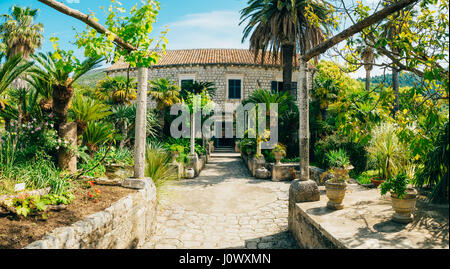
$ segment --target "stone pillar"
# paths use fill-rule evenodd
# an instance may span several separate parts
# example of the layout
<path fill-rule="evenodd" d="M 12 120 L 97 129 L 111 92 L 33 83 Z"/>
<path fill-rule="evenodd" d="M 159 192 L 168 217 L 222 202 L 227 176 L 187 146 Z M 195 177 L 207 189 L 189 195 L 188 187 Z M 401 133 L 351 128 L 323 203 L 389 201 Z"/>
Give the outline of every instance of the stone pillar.
<path fill-rule="evenodd" d="M 137 107 L 135 127 L 135 139 L 134 158 L 135 162 L 134 171 L 134 178 L 145 178 L 145 161 L 146 139 L 146 124 L 147 102 L 148 69 L 145 67 L 140 67 L 138 70 L 138 92 Z"/>
<path fill-rule="evenodd" d="M 317 183 L 314 181 L 310 180 L 309 161 L 309 143 L 310 139 L 309 120 L 309 88 L 307 84 L 307 63 L 301 59 L 300 60 L 299 101 L 299 144 L 300 149 L 299 153 L 300 159 L 300 178 L 292 182 L 289 191 L 289 211 L 288 222 L 289 230 L 294 229 L 293 224 L 293 219 L 295 216 L 295 204 L 297 203 L 319 201 L 320 199 L 320 192 Z"/>
<path fill-rule="evenodd" d="M 65 148 L 60 148 L 58 152 L 58 165 L 61 170 L 69 170 L 72 174 L 77 172 L 77 158 L 75 154 L 69 149 Z M 73 148 L 77 147 L 77 124 L 74 122 L 70 122 L 64 124 L 60 126 L 59 131 L 60 137 L 69 144 Z"/>

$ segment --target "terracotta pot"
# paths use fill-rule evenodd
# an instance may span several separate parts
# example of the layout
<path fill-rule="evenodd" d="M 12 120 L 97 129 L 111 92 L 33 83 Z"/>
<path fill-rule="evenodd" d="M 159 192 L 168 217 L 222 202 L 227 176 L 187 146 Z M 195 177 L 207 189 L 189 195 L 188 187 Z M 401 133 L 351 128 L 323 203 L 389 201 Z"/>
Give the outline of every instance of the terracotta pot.
<path fill-rule="evenodd" d="M 329 200 L 327 204 L 327 207 L 334 210 L 340 210 L 344 208 L 342 204 L 343 199 L 344 199 L 347 186 L 348 185 L 344 182 L 335 183 L 330 181 L 325 181 L 326 193 L 326 194 Z"/>
<path fill-rule="evenodd" d="M 240 144 L 239 146 L 240 142 L 239 141 L 235 141 L 235 152 L 240 153 Z"/>
<path fill-rule="evenodd" d="M 385 182 L 385 180 L 374 178 L 372 178 L 370 179 L 372 184 L 373 184 L 377 187 L 383 183 Z"/>
<path fill-rule="evenodd" d="M 282 157 L 283 159 L 283 154 L 280 152 L 274 152 L 275 160 L 276 160 L 276 164 L 279 165 L 281 162 Z"/>
<path fill-rule="evenodd" d="M 417 191 L 412 188 L 408 188 L 403 198 L 401 199 L 395 194 L 391 194 L 392 206 L 395 212 L 393 215 L 392 220 L 395 222 L 407 224 L 413 221 L 413 212 L 415 208 L 417 197 Z"/>

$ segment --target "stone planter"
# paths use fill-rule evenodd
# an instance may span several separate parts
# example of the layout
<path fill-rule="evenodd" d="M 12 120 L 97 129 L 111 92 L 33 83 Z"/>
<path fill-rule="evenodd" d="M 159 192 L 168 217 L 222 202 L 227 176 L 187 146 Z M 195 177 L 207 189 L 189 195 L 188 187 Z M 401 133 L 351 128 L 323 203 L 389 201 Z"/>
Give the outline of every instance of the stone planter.
<path fill-rule="evenodd" d="M 239 141 L 235 141 L 235 151 L 236 153 L 240 153 L 240 142 Z"/>
<path fill-rule="evenodd" d="M 347 185 L 345 182 L 338 182 L 340 183 L 331 182 L 330 180 L 325 183 L 326 190 L 326 194 L 329 200 L 327 204 L 327 207 L 334 210 L 340 210 L 344 208 L 342 202 L 345 196 Z"/>
<path fill-rule="evenodd" d="M 274 152 L 274 154 L 276 162 L 277 165 L 281 164 L 281 161 L 283 157 L 283 154 L 280 152 Z"/>
<path fill-rule="evenodd" d="M 195 177 L 195 172 L 193 168 L 189 168 L 185 170 L 185 178 L 190 179 L 191 179 Z"/>
<path fill-rule="evenodd" d="M 177 158 L 179 157 L 180 153 L 176 151 L 172 151 L 171 153 L 172 159 L 172 163 L 176 164 L 177 162 Z"/>
<path fill-rule="evenodd" d="M 417 191 L 412 188 L 408 188 L 405 195 L 401 200 L 396 194 L 391 194 L 392 206 L 395 212 L 393 215 L 392 220 L 395 222 L 406 224 L 413 221 L 413 217 L 412 213 L 415 208 L 417 196 Z"/>

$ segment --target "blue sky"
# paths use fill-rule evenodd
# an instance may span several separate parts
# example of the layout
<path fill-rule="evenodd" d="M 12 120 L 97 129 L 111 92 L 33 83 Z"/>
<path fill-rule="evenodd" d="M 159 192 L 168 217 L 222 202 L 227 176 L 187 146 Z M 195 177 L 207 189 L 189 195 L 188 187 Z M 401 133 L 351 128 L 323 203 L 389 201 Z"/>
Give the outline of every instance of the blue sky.
<path fill-rule="evenodd" d="M 248 0 L 160 0 L 161 6 L 160 14 L 154 28 L 155 38 L 167 25 L 170 30 L 167 36 L 169 41 L 168 49 L 215 48 L 248 48 L 248 42 L 241 43 L 243 25 L 239 27 L 240 16 L 239 11 L 246 6 Z M 60 13 L 36 0 L 16 0 L 10 1 L 0 0 L 0 14 L 9 13 L 12 5 L 27 6 L 39 9 L 39 13 L 36 21 L 44 24 L 44 41 L 41 50 L 45 52 L 53 50 L 49 38 L 54 35 L 59 38 L 61 47 L 74 50 L 77 57 L 83 57 L 83 51 L 72 44 L 77 31 L 83 31 L 86 27 L 84 23 Z M 106 7 L 110 6 L 110 0 L 62 0 L 66 5 L 86 13 L 93 11 L 102 23 L 105 18 L 104 12 L 100 7 Z M 134 5 L 141 0 L 121 0 L 122 4 L 128 9 Z M 362 67 L 352 77 L 364 77 L 364 72 Z M 363 2 L 378 3 L 374 0 L 366 0 Z"/>
<path fill-rule="evenodd" d="M 247 48 L 249 43 L 241 44 L 242 31 L 243 27 L 239 27 L 239 10 L 245 7 L 247 0 L 242 0 L 161 0 L 161 9 L 159 17 L 154 29 L 156 35 L 167 26 L 171 29 L 168 35 L 169 42 L 168 49 L 211 48 Z M 71 44 L 77 31 L 81 31 L 86 28 L 83 23 L 58 12 L 35 0 L 18 0 L 10 1 L 0 0 L 0 14 L 9 13 L 12 4 L 40 9 L 37 21 L 43 23 L 45 28 L 44 36 L 45 40 L 41 50 L 46 51 L 53 50 L 49 38 L 53 35 L 59 37 L 61 46 L 65 48 L 70 48 L 76 51 L 77 56 L 81 56 L 84 52 Z M 109 7 L 110 0 L 64 0 L 63 2 L 69 6 L 85 13 L 94 12 L 101 22 L 105 19 L 104 11 L 99 8 L 102 6 Z M 128 9 L 140 1 L 122 0 L 122 4 Z"/>

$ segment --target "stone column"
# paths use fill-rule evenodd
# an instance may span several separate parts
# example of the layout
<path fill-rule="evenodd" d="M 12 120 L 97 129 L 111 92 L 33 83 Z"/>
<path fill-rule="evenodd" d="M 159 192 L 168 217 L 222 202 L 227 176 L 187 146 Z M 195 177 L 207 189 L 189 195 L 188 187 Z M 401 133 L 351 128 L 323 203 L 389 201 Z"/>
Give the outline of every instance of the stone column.
<path fill-rule="evenodd" d="M 146 139 L 146 124 L 147 102 L 148 71 L 147 67 L 140 67 L 138 70 L 138 91 L 137 108 L 135 134 L 135 141 L 134 158 L 135 162 L 134 171 L 134 178 L 140 179 L 145 177 L 145 161 Z"/>
<path fill-rule="evenodd" d="M 299 102 L 299 140 L 300 172 L 300 179 L 304 181 L 309 180 L 309 142 L 310 138 L 309 121 L 309 91 L 307 83 L 307 63 L 300 59 L 300 65 Z"/>
<path fill-rule="evenodd" d="M 195 113 L 191 113 L 190 118 L 191 123 L 190 130 L 190 153 L 188 157 L 190 161 L 190 168 L 194 169 L 195 176 L 198 176 L 199 172 L 198 157 L 196 153 L 195 152 L 195 139 L 196 135 L 195 128 Z"/>
<path fill-rule="evenodd" d="M 299 124 L 300 170 L 300 178 L 292 182 L 289 191 L 289 200 L 288 223 L 289 230 L 293 231 L 295 228 L 293 225 L 293 220 L 296 216 L 296 209 L 295 205 L 299 203 L 316 201 L 320 201 L 320 194 L 318 186 L 315 181 L 310 180 L 309 161 L 309 142 L 310 138 L 309 127 L 309 88 L 307 84 L 307 63 L 300 59 L 299 99 L 299 116 L 300 120 Z"/>

